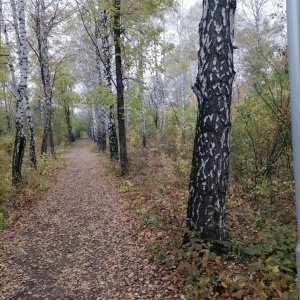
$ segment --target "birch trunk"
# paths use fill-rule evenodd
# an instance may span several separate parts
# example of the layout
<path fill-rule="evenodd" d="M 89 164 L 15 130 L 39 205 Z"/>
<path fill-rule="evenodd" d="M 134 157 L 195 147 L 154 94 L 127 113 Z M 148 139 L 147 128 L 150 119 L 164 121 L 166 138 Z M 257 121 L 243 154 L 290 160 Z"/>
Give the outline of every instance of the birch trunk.
<path fill-rule="evenodd" d="M 16 132 L 15 137 L 14 150 L 12 160 L 12 181 L 13 185 L 17 185 L 21 181 L 22 173 L 22 165 L 24 153 L 25 152 L 26 140 L 24 132 L 24 110 L 23 105 L 22 92 L 19 86 L 17 86 L 14 67 L 12 62 L 12 58 L 10 48 L 8 37 L 7 28 L 4 20 L 2 8 L 2 0 L 0 3 L 0 15 L 3 32 L 5 37 L 5 41 L 8 54 L 9 66 L 12 83 L 12 88 L 16 98 L 16 120 L 15 124 Z"/>
<path fill-rule="evenodd" d="M 96 142 L 98 138 L 98 124 L 97 126 L 98 111 L 96 103 L 95 102 L 92 106 L 92 122 L 93 134 L 93 138 L 94 142 Z"/>
<path fill-rule="evenodd" d="M 100 133 L 99 140 L 100 150 L 102 150 L 104 152 L 106 149 L 106 134 L 107 130 L 106 129 L 107 125 L 106 118 L 106 114 L 104 106 L 102 105 L 100 109 Z"/>
<path fill-rule="evenodd" d="M 144 100 L 143 83 L 144 85 L 143 71 L 142 56 L 139 60 L 138 72 L 139 82 L 139 98 L 141 102 L 141 123 L 142 131 L 141 129 L 142 139 L 142 143 L 143 147 L 146 147 L 146 124 L 145 119 L 144 104 Z"/>
<path fill-rule="evenodd" d="M 34 130 L 34 126 L 32 117 L 32 113 L 29 101 L 27 86 L 28 68 L 28 56 L 26 36 L 25 10 L 24 0 L 18 0 L 18 19 L 17 16 L 16 5 L 14 0 L 10 1 L 13 13 L 13 20 L 15 33 L 17 44 L 19 61 L 21 66 L 20 87 L 22 91 L 22 98 L 24 99 L 26 112 L 26 117 L 28 130 L 28 134 L 30 150 L 30 157 L 31 165 L 36 169 L 36 154 L 35 147 Z"/>
<path fill-rule="evenodd" d="M 111 33 L 108 24 L 108 16 L 106 10 L 100 11 L 100 24 L 102 29 L 104 33 L 102 37 L 103 62 L 103 67 L 104 83 L 109 93 L 112 93 L 112 89 L 111 84 L 112 80 L 111 69 L 111 48 L 110 43 Z M 108 131 L 110 150 L 110 158 L 113 160 L 118 159 L 118 144 L 116 130 L 115 122 L 115 118 L 113 114 L 112 107 L 111 107 L 109 112 L 108 125 Z M 105 143 L 106 141 L 106 135 L 105 137 Z M 106 143 L 105 146 L 106 149 Z"/>
<path fill-rule="evenodd" d="M 121 163 L 122 173 L 127 173 L 127 162 L 128 164 L 127 156 L 126 133 L 125 127 L 124 110 L 124 90 L 122 68 L 122 57 L 120 41 L 121 35 L 121 5 L 120 0 L 114 0 L 114 6 L 115 10 L 114 15 L 114 33 L 115 55 L 116 81 L 117 95 L 117 100 L 118 122 L 119 135 L 120 153 L 120 159 Z"/>
<path fill-rule="evenodd" d="M 229 153 L 229 137 L 231 125 L 231 113 L 230 108 L 231 104 L 232 84 L 234 76 L 233 59 L 233 49 L 234 17 L 236 5 L 236 0 L 203 0 L 203 15 L 199 26 L 200 48 L 198 55 L 198 71 L 194 91 L 197 97 L 199 106 L 197 119 L 197 123 L 189 188 L 189 197 L 187 213 L 187 226 L 189 230 L 198 231 L 201 238 L 213 240 L 225 240 L 228 236 L 225 225 L 225 218 L 226 214 L 225 199 L 228 183 Z M 184 243 L 188 240 L 188 235 L 186 235 Z"/>
<path fill-rule="evenodd" d="M 50 148 L 52 156 L 55 157 L 53 134 L 51 124 L 51 113 L 52 91 L 49 63 L 48 54 L 48 38 L 46 22 L 46 11 L 45 4 L 44 0 L 41 0 L 40 13 L 40 25 L 41 31 L 40 33 L 41 37 L 42 59 L 42 63 L 44 79 L 44 83 L 45 105 L 45 117 L 44 126 L 43 137 L 42 141 L 41 154 L 45 154 L 47 151 L 48 142 L 50 144 Z"/>
<path fill-rule="evenodd" d="M 108 18 L 106 10 L 104 10 L 100 12 L 100 25 L 104 33 L 102 37 L 101 38 L 102 43 L 103 59 L 103 73 L 104 83 L 107 88 L 111 93 L 111 61 L 110 44 L 109 40 L 111 35 L 110 36 L 110 32 L 107 21 Z"/>
<path fill-rule="evenodd" d="M 158 53 L 157 46 L 155 43 L 154 47 L 155 63 L 155 96 L 157 104 L 158 116 L 158 122 L 159 128 L 162 128 L 162 117 L 161 100 L 159 88 L 159 81 L 158 64 Z"/>
<path fill-rule="evenodd" d="M 182 127 L 182 138 L 184 141 L 186 136 L 185 115 L 185 93 L 184 78 L 183 59 L 183 50 L 180 42 L 180 65 L 181 63 L 180 70 L 180 85 L 181 101 L 181 105 Z"/>
<path fill-rule="evenodd" d="M 100 48 L 100 39 L 102 44 L 103 38 L 99 33 L 100 29 L 100 25 L 101 27 L 103 23 L 103 12 L 100 12 L 100 20 L 95 20 L 95 44 L 96 63 L 98 79 L 98 84 L 101 85 L 104 83 L 106 87 L 107 76 L 101 71 L 106 69 L 105 64 L 101 55 Z M 103 104 L 101 104 L 99 114 L 99 123 L 98 142 L 100 150 L 105 151 L 106 149 L 106 118 L 105 109 Z M 104 51 L 104 49 L 101 50 Z"/>
<path fill-rule="evenodd" d="M 109 142 L 110 148 L 110 159 L 113 160 L 118 160 L 119 156 L 118 151 L 118 144 L 116 132 L 115 123 L 115 119 L 112 110 L 112 106 L 110 109 L 108 121 Z"/>

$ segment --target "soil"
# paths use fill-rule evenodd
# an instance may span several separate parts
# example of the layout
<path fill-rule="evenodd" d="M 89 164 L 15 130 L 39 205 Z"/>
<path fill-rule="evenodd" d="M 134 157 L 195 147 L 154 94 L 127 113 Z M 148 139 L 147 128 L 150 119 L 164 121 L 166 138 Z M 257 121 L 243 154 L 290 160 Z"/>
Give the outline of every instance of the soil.
<path fill-rule="evenodd" d="M 22 211 L 22 216 L 11 226 L 0 233 L 1 242 L 0 249 L 0 299 L 81 299 L 95 300 L 122 299 L 130 300 L 135 299 L 180 299 L 181 294 L 177 287 L 169 288 L 168 271 L 148 260 L 146 246 L 140 243 L 138 238 L 139 230 L 139 224 L 131 212 L 129 204 L 121 196 L 117 191 L 115 186 L 105 174 L 105 170 L 97 154 L 90 150 L 88 139 L 82 139 L 63 157 L 67 163 L 67 167 L 63 171 L 58 172 L 55 185 L 41 199 Z"/>

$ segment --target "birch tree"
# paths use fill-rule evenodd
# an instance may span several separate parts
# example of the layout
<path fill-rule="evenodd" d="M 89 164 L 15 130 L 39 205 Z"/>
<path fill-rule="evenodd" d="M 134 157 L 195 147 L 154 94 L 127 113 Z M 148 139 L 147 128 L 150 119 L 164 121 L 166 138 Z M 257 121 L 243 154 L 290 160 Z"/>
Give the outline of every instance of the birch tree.
<path fill-rule="evenodd" d="M 46 154 L 48 145 L 50 145 L 50 150 L 53 157 L 55 157 L 53 135 L 51 123 L 51 113 L 52 91 L 52 87 L 51 83 L 49 63 L 48 36 L 46 21 L 46 8 L 44 0 L 41 0 L 40 11 L 40 30 L 39 34 L 41 35 L 40 39 L 41 41 L 42 57 L 42 70 L 44 79 L 43 83 L 44 87 L 45 101 L 45 115 L 44 126 L 43 137 L 42 141 L 41 154 Z"/>
<path fill-rule="evenodd" d="M 8 62 L 9 66 L 13 92 L 16 98 L 16 119 L 15 126 L 16 130 L 15 137 L 14 148 L 12 160 L 12 181 L 13 185 L 17 185 L 21 181 L 22 173 L 22 167 L 24 152 L 25 152 L 26 140 L 24 132 L 24 110 L 23 103 L 24 91 L 26 88 L 26 80 L 27 76 L 26 71 L 25 61 L 28 57 L 23 57 L 24 53 L 21 53 L 21 60 L 19 61 L 20 69 L 20 77 L 19 84 L 17 84 L 10 46 L 8 37 L 8 33 L 6 24 L 4 20 L 2 8 L 2 0 L 0 3 L 0 13 L 1 23 L 5 39 L 6 48 L 8 53 Z M 21 0 L 19 0 L 19 19 L 23 21 L 24 6 L 24 2 Z M 20 32 L 20 35 L 24 35 L 24 32 Z M 19 51 L 22 49 L 18 49 Z"/>
<path fill-rule="evenodd" d="M 24 101 L 25 103 L 26 117 L 28 130 L 28 134 L 30 149 L 30 159 L 32 166 L 36 168 L 36 154 L 35 147 L 34 130 L 34 126 L 32 117 L 32 113 L 29 101 L 27 86 L 28 70 L 28 54 L 26 36 L 27 36 L 26 31 L 24 4 L 19 2 L 18 9 L 18 14 L 16 4 L 14 0 L 10 0 L 10 4 L 12 9 L 13 24 L 17 46 L 18 51 L 17 52 L 20 65 L 23 70 L 24 75 L 21 75 L 22 85 L 21 87 Z"/>
<path fill-rule="evenodd" d="M 198 232 L 201 238 L 205 239 L 220 240 L 226 239 L 228 235 L 225 225 L 225 217 L 226 213 L 225 200 L 228 183 L 229 153 L 229 138 L 231 123 L 231 113 L 230 109 L 231 103 L 232 84 L 234 76 L 233 61 L 233 48 L 234 20 L 236 5 L 236 0 L 219 0 L 213 1 L 203 0 L 203 15 L 199 26 L 200 48 L 198 55 L 198 72 L 195 85 L 193 89 L 198 99 L 198 113 L 189 188 L 189 198 L 187 212 L 187 226 L 189 230 Z M 186 233 L 184 244 L 188 241 L 189 237 Z"/>
<path fill-rule="evenodd" d="M 118 124 L 119 136 L 120 154 L 120 158 L 122 171 L 124 174 L 127 170 L 127 163 L 128 161 L 127 156 L 126 133 L 125 127 L 124 104 L 124 87 L 123 83 L 122 62 L 121 39 L 121 32 L 122 34 L 121 25 L 121 0 L 114 0 L 114 8 L 115 10 L 113 18 L 114 20 L 114 29 L 113 29 L 115 49 L 115 58 L 116 78 L 117 100 Z"/>

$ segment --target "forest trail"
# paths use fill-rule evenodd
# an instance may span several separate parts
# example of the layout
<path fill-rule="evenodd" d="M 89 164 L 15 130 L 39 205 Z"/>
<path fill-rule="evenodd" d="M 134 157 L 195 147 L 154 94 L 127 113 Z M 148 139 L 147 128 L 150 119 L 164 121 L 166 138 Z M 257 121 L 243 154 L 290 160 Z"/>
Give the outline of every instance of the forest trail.
<path fill-rule="evenodd" d="M 0 299 L 76 299 L 80 300 L 137 299 L 180 299 L 180 295 L 168 289 L 163 278 L 167 275 L 157 266 L 148 261 L 146 251 L 143 245 L 138 244 L 137 233 L 136 229 L 138 225 L 131 213 L 128 205 L 115 190 L 114 186 L 105 175 L 104 168 L 99 160 L 97 153 L 93 153 L 89 148 L 89 143 L 88 139 L 82 139 L 69 151 L 64 156 L 67 162 L 67 167 L 58 173 L 56 183 L 41 200 L 30 207 L 25 209 L 22 217 L 12 226 L 1 233 L 0 264 L 1 271 Z"/>

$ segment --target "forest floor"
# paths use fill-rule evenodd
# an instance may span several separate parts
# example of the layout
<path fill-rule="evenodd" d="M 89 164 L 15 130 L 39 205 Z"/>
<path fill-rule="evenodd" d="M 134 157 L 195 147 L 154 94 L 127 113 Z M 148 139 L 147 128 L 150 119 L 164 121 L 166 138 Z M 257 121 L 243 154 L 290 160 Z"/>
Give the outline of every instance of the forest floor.
<path fill-rule="evenodd" d="M 14 224 L 0 233 L 0 299 L 86 299 L 91 300 L 128 299 L 180 299 L 181 292 L 178 287 L 170 286 L 168 271 L 151 262 L 148 258 L 147 251 L 139 238 L 139 223 L 132 214 L 129 205 L 119 194 L 116 187 L 106 174 L 98 155 L 90 150 L 88 139 L 82 139 L 69 151 L 63 157 L 67 163 L 67 167 L 57 173 L 55 184 L 41 199 L 24 208 L 20 216 Z"/>

